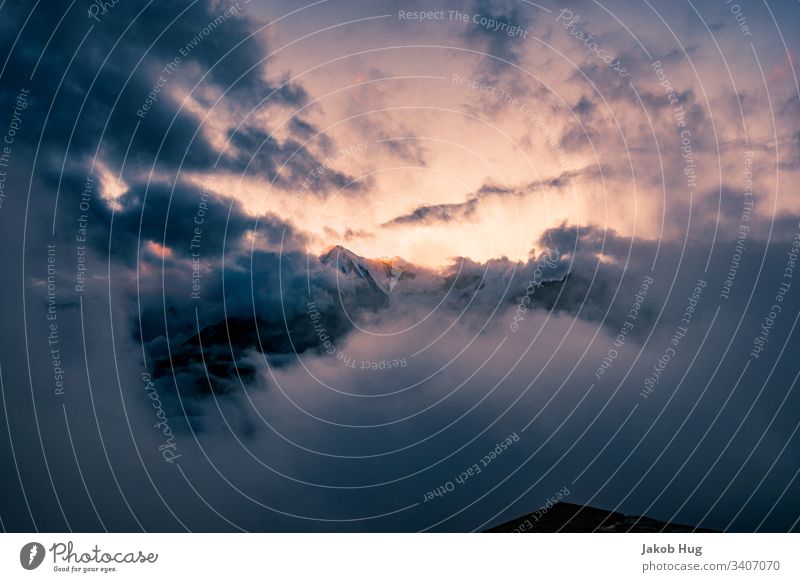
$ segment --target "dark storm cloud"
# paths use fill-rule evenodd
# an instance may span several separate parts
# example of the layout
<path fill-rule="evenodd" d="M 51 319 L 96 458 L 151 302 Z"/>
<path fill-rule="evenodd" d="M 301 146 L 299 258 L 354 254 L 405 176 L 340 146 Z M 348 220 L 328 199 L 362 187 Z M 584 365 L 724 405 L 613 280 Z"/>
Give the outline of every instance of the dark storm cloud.
<path fill-rule="evenodd" d="M 19 134 L 17 157 L 41 138 L 36 169 L 35 209 L 44 227 L 52 193 L 60 194 L 54 216 L 57 243 L 71 250 L 79 219 L 89 225 L 88 245 L 94 259 L 115 261 L 114 274 L 120 280 L 138 280 L 140 316 L 128 316 L 132 336 L 144 339 L 146 352 L 159 363 L 169 336 L 182 343 L 197 335 L 194 310 L 188 308 L 193 276 L 200 268 L 205 289 L 201 306 L 212 355 L 218 348 L 214 327 L 252 314 L 254 304 L 249 295 L 229 288 L 250 289 L 249 268 L 240 252 L 244 236 L 255 234 L 257 244 L 277 248 L 283 241 L 293 252 L 283 258 L 296 274 L 302 272 L 302 256 L 296 251 L 303 238 L 292 226 L 272 216 L 263 216 L 254 232 L 255 221 L 238 202 L 186 181 L 178 172 L 245 171 L 285 187 L 293 187 L 324 162 L 300 145 L 319 131 L 311 122 L 295 116 L 288 122 L 289 137 L 279 141 L 252 120 L 227 134 L 228 145 L 220 152 L 202 129 L 203 118 L 171 97 L 170 90 L 179 87 L 189 90 L 200 82 L 195 98 L 215 115 L 230 116 L 235 122 L 254 107 L 295 108 L 308 102 L 304 88 L 294 83 L 264 81 L 262 34 L 253 35 L 258 25 L 243 5 L 206 2 L 153 3 L 147 6 L 124 2 L 102 13 L 98 22 L 77 4 L 65 14 L 52 5 L 34 12 L 26 27 L 24 45 L 16 45 L 3 76 L 29 89 L 32 99 L 25 121 L 30 130 Z M 275 280 L 255 281 L 259 285 L 257 317 L 273 335 L 264 340 L 265 352 L 284 353 L 291 345 L 277 327 L 280 310 Z M 27 14 L 25 6 L 4 6 L 3 46 L 8 49 Z M 330 168 L 315 181 L 315 194 L 342 188 L 353 179 Z M 129 189 L 110 204 L 113 182 L 100 179 L 97 169 L 92 169 L 95 152 L 115 180 L 118 173 Z M 277 252 L 257 250 L 252 256 L 254 264 L 273 274 Z M 179 374 L 184 374 L 195 362 L 196 351 L 174 361 Z M 222 257 L 227 258 L 228 296 L 222 309 Z M 244 318 L 239 338 L 250 347 L 256 345 Z M 4 90 L 0 95 L 3 108 L 13 103 L 17 91 Z M 88 183 L 92 184 L 90 204 L 79 204 Z M 223 352 L 214 371 L 222 379 L 225 360 Z M 205 96 L 224 92 L 226 96 L 216 104 Z M 323 149 L 331 147 L 324 136 L 317 139 Z M 200 228 L 198 250 L 191 244 Z"/>
<path fill-rule="evenodd" d="M 62 189 L 72 195 L 65 198 L 60 210 L 59 223 L 66 226 L 58 232 L 67 241 L 75 236 L 67 226 L 75 225 L 82 215 L 91 226 L 92 237 L 87 241 L 100 255 L 110 251 L 112 258 L 134 266 L 138 253 L 151 242 L 166 246 L 171 254 L 185 259 L 192 254 L 192 239 L 198 227 L 202 232 L 203 255 L 210 259 L 219 257 L 228 250 L 237 248 L 245 234 L 254 232 L 255 218 L 246 213 L 239 202 L 232 198 L 222 197 L 208 189 L 183 181 L 173 185 L 161 182 L 135 183 L 122 195 L 114 200 L 119 209 L 112 211 L 101 197 L 103 192 L 100 183 L 92 182 L 95 199 L 84 212 L 76 201 L 74 193 L 80 192 L 86 188 L 85 176 L 81 174 L 62 175 Z M 266 228 L 261 228 L 262 233 L 268 232 Z M 113 213 L 113 236 L 111 229 Z"/>
<path fill-rule="evenodd" d="M 53 6 L 34 12 L 27 26 L 25 47 L 15 46 L 4 75 L 29 89 L 34 100 L 30 115 L 32 124 L 41 124 L 50 108 L 39 157 L 45 175 L 57 178 L 65 155 L 71 164 L 90 164 L 99 146 L 100 159 L 115 171 L 125 165 L 124 176 L 149 170 L 153 166 L 172 173 L 180 166 L 182 170 L 207 171 L 215 168 L 237 172 L 247 171 L 287 188 L 303 173 L 321 162 L 305 148 L 296 151 L 314 127 L 302 118 L 290 119 L 289 128 L 296 136 L 279 143 L 258 125 L 245 125 L 227 136 L 231 143 L 220 152 L 201 129 L 202 118 L 177 102 L 171 94 L 179 87 L 189 90 L 198 82 L 197 100 L 212 108 L 209 115 L 236 118 L 256 107 L 295 108 L 307 102 L 305 90 L 299 85 L 282 81 L 273 84 L 264 80 L 262 34 L 255 34 L 257 23 L 247 14 L 245 4 L 226 13 L 226 6 L 200 2 L 154 3 L 144 8 L 121 2 L 96 22 L 88 17 L 85 10 L 76 4 L 56 29 L 61 13 Z M 319 179 L 318 188 L 337 187 L 348 179 L 335 171 Z M 5 20 L 16 27 L 27 16 L 23 6 L 13 6 Z M 227 94 L 216 105 L 201 96 L 207 91 Z M 3 107 L 9 104 L 15 94 L 13 88 L 0 94 Z M 287 173 L 278 175 L 277 168 L 291 157 Z M 30 144 L 38 133 L 33 130 L 24 136 Z M 13 36 L 3 35 L 4 42 L 12 42 Z M 39 58 L 52 32 L 46 52 Z M 53 81 L 65 76 L 60 86 Z M 82 45 L 82 36 L 92 26 Z M 29 79 L 38 60 L 35 76 Z"/>
<path fill-rule="evenodd" d="M 301 325 L 310 293 L 321 294 L 317 289 L 324 284 L 331 287 L 315 258 L 306 269 L 307 257 L 299 248 L 302 237 L 295 234 L 291 226 L 269 216 L 262 219 L 256 232 L 259 238 L 275 245 L 276 250 L 251 250 L 231 243 L 225 254 L 215 253 L 211 244 L 207 255 L 203 240 L 198 263 L 188 256 L 165 258 L 145 255 L 141 258 L 152 274 L 140 274 L 141 330 L 145 344 L 155 360 L 155 376 L 160 377 L 173 370 L 187 378 L 190 370 L 196 377 L 187 393 L 208 394 L 200 345 L 214 364 L 211 368 L 212 377 L 223 385 L 236 379 L 235 359 L 246 357 L 245 350 L 258 349 L 267 354 L 281 356 L 292 352 L 292 341 L 299 352 L 309 347 L 310 325 Z M 202 264 L 200 281 L 195 280 L 197 264 Z M 162 286 L 162 260 L 168 281 Z M 282 242 L 283 250 L 277 250 Z"/>

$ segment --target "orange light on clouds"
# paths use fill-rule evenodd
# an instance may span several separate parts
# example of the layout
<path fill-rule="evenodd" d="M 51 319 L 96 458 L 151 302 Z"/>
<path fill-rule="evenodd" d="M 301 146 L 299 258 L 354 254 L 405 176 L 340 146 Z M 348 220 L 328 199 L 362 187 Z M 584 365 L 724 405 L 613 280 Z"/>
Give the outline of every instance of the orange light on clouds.
<path fill-rule="evenodd" d="M 153 241 L 148 241 L 146 248 L 147 251 L 153 254 L 162 258 L 169 258 L 173 256 L 173 251 L 168 247 L 164 246 L 157 242 Z"/>

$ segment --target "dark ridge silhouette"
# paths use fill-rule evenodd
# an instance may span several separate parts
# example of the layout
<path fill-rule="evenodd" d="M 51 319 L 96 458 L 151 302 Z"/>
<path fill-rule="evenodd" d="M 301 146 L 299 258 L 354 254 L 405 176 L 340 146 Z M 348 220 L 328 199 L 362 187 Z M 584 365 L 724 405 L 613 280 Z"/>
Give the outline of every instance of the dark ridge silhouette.
<path fill-rule="evenodd" d="M 630 516 L 617 512 L 563 502 L 558 502 L 549 508 L 545 508 L 486 530 L 489 533 L 555 533 L 559 532 L 570 533 L 684 533 L 697 532 L 706 533 L 714 531 L 681 524 L 663 522 L 643 516 Z"/>

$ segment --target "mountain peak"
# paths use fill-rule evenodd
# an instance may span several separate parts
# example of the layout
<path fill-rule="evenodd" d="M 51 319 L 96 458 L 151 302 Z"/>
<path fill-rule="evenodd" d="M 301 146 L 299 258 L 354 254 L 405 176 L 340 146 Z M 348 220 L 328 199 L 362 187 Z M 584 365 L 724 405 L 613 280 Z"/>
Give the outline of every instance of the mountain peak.
<path fill-rule="evenodd" d="M 341 245 L 337 244 L 329 248 L 320 255 L 320 261 L 325 264 L 326 264 L 333 260 L 341 260 L 342 258 L 353 259 L 357 259 L 363 261 L 367 260 L 365 258 L 360 256 Z"/>
<path fill-rule="evenodd" d="M 388 296 L 395 288 L 401 280 L 416 278 L 415 274 L 410 270 L 412 266 L 407 262 L 399 257 L 374 259 L 367 259 L 342 246 L 337 244 L 324 252 L 320 257 L 320 262 L 333 268 L 342 274 L 353 277 L 358 284 Z"/>

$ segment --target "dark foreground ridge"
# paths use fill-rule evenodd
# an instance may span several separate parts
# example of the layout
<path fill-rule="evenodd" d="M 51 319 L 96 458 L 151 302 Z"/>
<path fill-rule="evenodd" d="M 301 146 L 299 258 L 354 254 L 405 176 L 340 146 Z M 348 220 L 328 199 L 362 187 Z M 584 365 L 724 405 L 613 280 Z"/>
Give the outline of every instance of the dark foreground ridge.
<path fill-rule="evenodd" d="M 655 533 L 659 532 L 670 533 L 706 532 L 713 531 L 680 524 L 664 522 L 641 516 L 628 516 L 621 513 L 563 502 L 559 502 L 548 509 L 544 508 L 532 513 L 494 527 L 485 531 L 492 533 L 551 533 L 555 532 L 578 533 Z"/>

